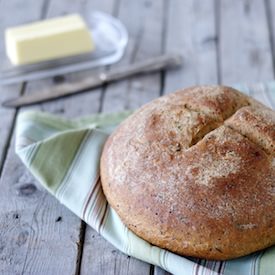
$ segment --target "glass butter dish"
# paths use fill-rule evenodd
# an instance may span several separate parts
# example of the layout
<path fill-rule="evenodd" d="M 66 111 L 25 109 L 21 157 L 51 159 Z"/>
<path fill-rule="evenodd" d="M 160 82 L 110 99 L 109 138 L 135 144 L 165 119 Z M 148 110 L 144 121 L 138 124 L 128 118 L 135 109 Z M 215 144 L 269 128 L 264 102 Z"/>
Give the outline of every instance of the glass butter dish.
<path fill-rule="evenodd" d="M 93 13 L 85 20 L 91 31 L 95 46 L 95 50 L 93 52 L 70 57 L 62 58 L 27 65 L 13 66 L 6 56 L 6 60 L 2 60 L 2 65 L 0 69 L 0 85 L 4 85 L 52 77 L 69 73 L 71 73 L 89 69 L 104 65 L 110 65 L 120 60 L 124 53 L 128 40 L 128 34 L 126 29 L 122 23 L 117 19 L 107 14 L 98 11 Z"/>

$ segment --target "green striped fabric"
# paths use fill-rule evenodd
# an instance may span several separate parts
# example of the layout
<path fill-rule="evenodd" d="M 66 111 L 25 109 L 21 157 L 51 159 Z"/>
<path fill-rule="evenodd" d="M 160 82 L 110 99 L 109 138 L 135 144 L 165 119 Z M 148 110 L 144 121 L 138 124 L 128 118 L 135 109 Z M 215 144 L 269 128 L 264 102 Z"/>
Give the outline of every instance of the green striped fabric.
<path fill-rule="evenodd" d="M 66 120 L 40 112 L 25 112 L 18 115 L 16 137 L 16 152 L 26 166 L 44 187 L 69 209 L 91 226 L 118 249 L 127 254 L 152 264 L 157 265 L 174 274 L 218 274 L 231 275 L 258 274 L 262 275 L 275 274 L 275 247 L 244 257 L 229 261 L 209 261 L 187 257 L 182 257 L 170 252 L 152 245 L 137 236 L 125 227 L 116 213 L 108 204 L 102 191 L 99 173 L 99 161 L 102 148 L 108 136 L 120 121 L 124 120 L 131 112 L 127 112 L 116 114 L 96 115 L 76 120 Z M 274 108 L 275 96 L 275 82 L 265 84 L 259 84 L 251 86 L 243 85 L 237 87 L 241 90 L 250 94 L 267 105 Z"/>

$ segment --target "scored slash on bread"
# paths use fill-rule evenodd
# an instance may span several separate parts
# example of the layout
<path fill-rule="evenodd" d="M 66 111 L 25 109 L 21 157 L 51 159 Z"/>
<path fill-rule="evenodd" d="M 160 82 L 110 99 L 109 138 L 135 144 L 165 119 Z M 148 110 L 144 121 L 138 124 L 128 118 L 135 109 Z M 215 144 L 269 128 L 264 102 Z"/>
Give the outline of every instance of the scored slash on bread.
<path fill-rule="evenodd" d="M 275 112 L 257 101 L 232 88 L 220 86 L 195 86 L 157 99 L 143 106 L 119 126 L 106 142 L 101 159 L 101 179 L 104 192 L 109 203 L 116 211 L 126 226 L 139 236 L 151 243 L 179 254 L 209 259 L 224 260 L 242 256 L 275 244 Z"/>

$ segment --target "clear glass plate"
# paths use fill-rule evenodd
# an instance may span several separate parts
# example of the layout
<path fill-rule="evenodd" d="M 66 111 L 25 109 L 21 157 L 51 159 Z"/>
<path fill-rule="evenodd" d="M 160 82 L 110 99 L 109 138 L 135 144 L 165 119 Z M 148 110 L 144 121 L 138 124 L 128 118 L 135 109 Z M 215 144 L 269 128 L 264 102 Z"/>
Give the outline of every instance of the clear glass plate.
<path fill-rule="evenodd" d="M 120 60 L 124 53 L 128 40 L 128 34 L 126 29 L 122 23 L 117 19 L 107 14 L 100 12 L 94 12 L 86 20 L 92 34 L 96 49 L 92 53 L 57 59 L 45 62 L 41 62 L 28 65 L 14 66 L 10 63 L 8 59 L 3 61 L 4 67 L 0 69 L 0 85 L 3 85 L 51 77 L 79 71 L 97 67 L 99 66 L 112 64 Z"/>

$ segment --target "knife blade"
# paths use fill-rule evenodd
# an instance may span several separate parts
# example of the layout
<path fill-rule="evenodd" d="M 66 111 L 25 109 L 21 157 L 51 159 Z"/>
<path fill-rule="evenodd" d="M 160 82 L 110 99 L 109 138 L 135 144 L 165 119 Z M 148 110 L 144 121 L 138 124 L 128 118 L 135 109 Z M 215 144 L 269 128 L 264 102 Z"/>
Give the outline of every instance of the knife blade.
<path fill-rule="evenodd" d="M 24 95 L 20 97 L 14 99 L 10 99 L 2 103 L 2 106 L 7 107 L 19 107 L 47 101 L 52 100 L 70 95 L 75 94 L 101 86 L 101 85 L 127 78 L 135 75 L 155 72 L 160 70 L 177 67 L 181 66 L 182 62 L 182 56 L 175 54 L 167 54 L 169 55 L 164 55 L 143 61 L 135 63 L 131 65 L 120 68 L 114 69 L 108 72 L 104 72 L 94 75 L 87 77 L 80 81 L 61 84 L 49 89 L 45 89 L 41 90 L 29 95 Z"/>

